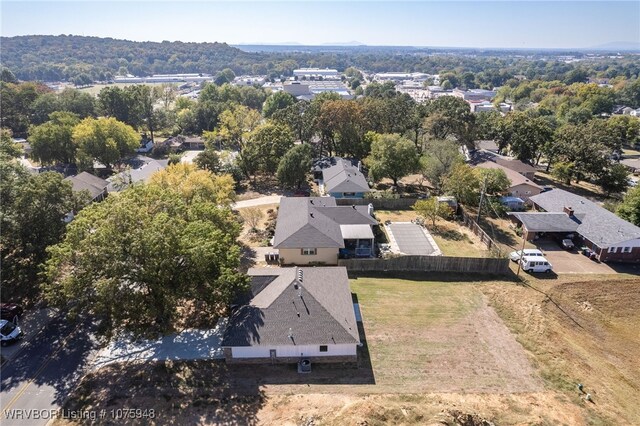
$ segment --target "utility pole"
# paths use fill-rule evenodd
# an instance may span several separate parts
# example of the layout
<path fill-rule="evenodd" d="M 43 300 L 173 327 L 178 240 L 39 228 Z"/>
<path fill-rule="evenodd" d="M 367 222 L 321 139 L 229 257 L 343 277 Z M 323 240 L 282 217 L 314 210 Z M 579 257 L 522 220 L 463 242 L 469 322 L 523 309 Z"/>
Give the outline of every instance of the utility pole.
<path fill-rule="evenodd" d="M 522 228 L 522 237 L 523 241 L 521 249 L 518 260 L 517 277 L 519 277 L 519 275 L 521 268 L 521 262 L 522 258 L 524 255 L 524 250 L 526 241 L 525 228 L 524 224 L 523 223 L 521 230 Z"/>

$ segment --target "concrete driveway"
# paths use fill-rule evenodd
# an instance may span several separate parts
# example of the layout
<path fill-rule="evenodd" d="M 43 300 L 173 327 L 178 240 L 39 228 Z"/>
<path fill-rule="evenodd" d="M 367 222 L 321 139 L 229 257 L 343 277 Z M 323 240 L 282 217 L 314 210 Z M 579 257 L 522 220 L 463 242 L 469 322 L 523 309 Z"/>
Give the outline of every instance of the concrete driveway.
<path fill-rule="evenodd" d="M 617 272 L 608 265 L 604 263 L 599 263 L 589 259 L 585 256 L 581 254 L 575 249 L 571 251 L 563 250 L 556 242 L 545 240 L 535 242 L 536 246 L 542 251 L 547 259 L 553 266 L 553 271 L 558 274 L 567 273 L 587 274 L 591 273 L 596 274 L 612 274 Z"/>
<path fill-rule="evenodd" d="M 94 359 L 92 368 L 98 369 L 108 364 L 135 361 L 189 360 L 204 359 L 219 359 L 224 358 L 221 346 L 222 338 L 228 320 L 222 318 L 214 329 L 203 330 L 193 329 L 185 330 L 179 333 L 168 335 L 156 340 L 131 341 L 126 339 L 119 339 L 111 343 L 100 351 Z"/>

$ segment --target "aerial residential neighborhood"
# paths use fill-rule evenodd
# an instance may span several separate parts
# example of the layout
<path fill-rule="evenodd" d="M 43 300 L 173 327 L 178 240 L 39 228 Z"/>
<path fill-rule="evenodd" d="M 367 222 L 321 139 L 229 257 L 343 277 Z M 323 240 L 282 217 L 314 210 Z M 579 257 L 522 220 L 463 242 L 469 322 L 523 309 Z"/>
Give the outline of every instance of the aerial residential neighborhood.
<path fill-rule="evenodd" d="M 0 47 L 0 411 L 1 425 L 461 425 L 640 425 L 640 309 L 640 5 L 636 2 L 255 2 L 74 2 L 3 2 Z"/>

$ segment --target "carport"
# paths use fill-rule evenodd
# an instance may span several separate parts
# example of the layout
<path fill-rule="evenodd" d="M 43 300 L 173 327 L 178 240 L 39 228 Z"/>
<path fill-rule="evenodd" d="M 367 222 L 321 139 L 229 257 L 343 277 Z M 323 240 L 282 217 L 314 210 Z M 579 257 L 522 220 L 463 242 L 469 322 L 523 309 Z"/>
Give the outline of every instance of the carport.
<path fill-rule="evenodd" d="M 515 212 L 507 213 L 515 222 L 519 222 L 523 228 L 523 236 L 526 240 L 533 241 L 538 234 L 545 233 L 562 233 L 566 234 L 576 232 L 580 224 L 578 220 L 575 216 L 570 216 L 565 213 L 543 212 L 527 213 Z"/>

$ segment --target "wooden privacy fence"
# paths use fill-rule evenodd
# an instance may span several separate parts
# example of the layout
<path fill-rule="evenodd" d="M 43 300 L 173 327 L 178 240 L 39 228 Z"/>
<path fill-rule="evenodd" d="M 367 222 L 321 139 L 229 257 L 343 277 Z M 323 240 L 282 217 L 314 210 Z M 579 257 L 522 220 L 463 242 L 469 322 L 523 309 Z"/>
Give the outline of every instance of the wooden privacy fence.
<path fill-rule="evenodd" d="M 338 198 L 336 201 L 337 205 L 365 205 L 372 204 L 375 210 L 408 210 L 419 200 L 414 198 L 399 198 L 395 199 L 391 198 L 367 199 Z"/>
<path fill-rule="evenodd" d="M 342 259 L 338 260 L 338 265 L 346 267 L 349 272 L 384 272 L 384 271 L 395 272 L 409 271 L 416 272 L 455 272 L 489 274 L 506 274 L 509 270 L 509 259 L 505 258 L 483 258 L 461 257 L 437 256 L 420 256 L 413 255 L 409 256 L 402 256 L 384 259 Z"/>
<path fill-rule="evenodd" d="M 500 246 L 488 235 L 468 213 L 460 206 L 459 210 L 461 214 L 463 224 L 473 232 L 477 236 L 480 238 L 481 242 L 485 244 L 488 250 L 492 251 L 496 255 L 500 256 L 502 255 Z"/>

